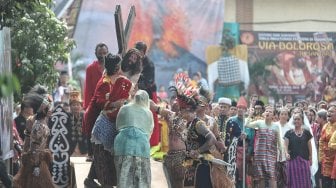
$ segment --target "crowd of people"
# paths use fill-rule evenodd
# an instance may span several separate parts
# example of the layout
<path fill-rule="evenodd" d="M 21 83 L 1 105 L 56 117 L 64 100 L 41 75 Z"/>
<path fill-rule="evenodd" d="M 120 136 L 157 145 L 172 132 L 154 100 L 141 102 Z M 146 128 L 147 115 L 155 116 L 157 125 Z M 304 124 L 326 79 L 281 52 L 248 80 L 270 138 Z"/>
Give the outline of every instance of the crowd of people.
<path fill-rule="evenodd" d="M 190 109 L 181 101 L 181 97 L 177 94 L 177 100 L 173 100 L 169 106 L 172 112 L 167 113 L 161 109 L 162 120 L 169 130 L 168 137 L 168 150 L 163 159 L 167 180 L 172 187 L 186 187 L 189 179 L 193 178 L 196 187 L 203 187 L 197 185 L 198 181 L 208 182 L 206 187 L 230 187 L 230 184 L 222 184 L 216 185 L 217 178 L 220 173 L 214 170 L 217 163 L 210 160 L 209 166 L 211 174 L 199 176 L 191 171 L 200 168 L 203 161 L 199 159 L 200 154 L 207 153 L 225 162 L 223 174 L 219 177 L 233 183 L 235 187 L 260 187 L 319 187 L 323 188 L 330 187 L 335 187 L 336 154 L 335 145 L 336 133 L 335 129 L 336 115 L 336 108 L 334 104 L 322 101 L 314 106 L 303 100 L 297 102 L 293 104 L 276 105 L 264 104 L 257 95 L 252 95 L 248 103 L 243 95 L 234 105 L 233 100 L 223 97 L 210 104 L 211 98 L 200 89 L 193 97 L 197 104 L 192 114 L 186 116 L 185 108 Z M 187 139 L 190 134 L 209 147 L 206 151 L 198 149 L 194 151 L 195 146 L 203 148 L 201 144 L 193 144 L 188 148 L 190 140 Z M 192 124 L 197 120 L 187 119 L 191 116 L 206 124 L 206 131 L 199 126 L 199 132 L 193 132 Z M 205 134 L 208 130 L 215 138 L 212 142 L 208 142 L 207 137 L 199 136 Z M 182 101 L 192 101 L 192 99 L 182 99 Z M 211 177 L 209 182 L 206 177 Z M 191 157 L 192 162 L 188 161 Z"/>
<path fill-rule="evenodd" d="M 198 188 L 263 187 L 286 187 L 301 188 L 318 187 L 324 188 L 335 187 L 336 173 L 336 105 L 323 101 L 314 106 L 304 101 L 276 105 L 264 104 L 257 95 L 251 95 L 248 101 L 244 95 L 236 101 L 224 96 L 215 101 L 201 73 L 194 73 L 191 80 L 186 72 L 176 73 L 167 93 L 162 85 L 157 93 L 155 81 L 155 66 L 146 55 L 147 45 L 139 41 L 122 57 L 109 53 L 107 45 L 100 42 L 95 49 L 97 60 L 87 67 L 83 102 L 79 90 L 74 89 L 67 84 L 68 74 L 62 71 L 59 86 L 52 98 L 45 87 L 38 85 L 33 88 L 24 96 L 20 112 L 14 120 L 13 132 L 16 149 L 16 156 L 14 160 L 14 187 L 56 187 L 54 176 L 50 171 L 50 166 L 55 156 L 50 143 L 56 128 L 53 122 L 53 113 L 59 114 L 57 107 L 61 107 L 68 119 L 66 139 L 69 143 L 68 156 L 87 156 L 87 161 L 93 162 L 84 183 L 88 187 L 111 187 L 115 186 L 119 188 L 138 187 L 144 188 L 151 187 L 151 147 L 160 144 L 163 151 L 163 167 L 168 185 L 173 188 L 194 187 Z"/>

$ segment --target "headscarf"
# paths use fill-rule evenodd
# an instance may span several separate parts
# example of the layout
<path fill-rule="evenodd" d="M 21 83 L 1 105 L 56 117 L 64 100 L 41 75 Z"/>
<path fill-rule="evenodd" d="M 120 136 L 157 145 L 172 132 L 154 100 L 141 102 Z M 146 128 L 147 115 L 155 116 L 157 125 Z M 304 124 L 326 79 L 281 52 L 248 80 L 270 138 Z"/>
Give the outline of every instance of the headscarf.
<path fill-rule="evenodd" d="M 149 96 L 147 92 L 143 90 L 138 90 L 135 95 L 134 98 L 134 104 L 138 105 L 144 108 L 149 109 L 150 103 Z"/>

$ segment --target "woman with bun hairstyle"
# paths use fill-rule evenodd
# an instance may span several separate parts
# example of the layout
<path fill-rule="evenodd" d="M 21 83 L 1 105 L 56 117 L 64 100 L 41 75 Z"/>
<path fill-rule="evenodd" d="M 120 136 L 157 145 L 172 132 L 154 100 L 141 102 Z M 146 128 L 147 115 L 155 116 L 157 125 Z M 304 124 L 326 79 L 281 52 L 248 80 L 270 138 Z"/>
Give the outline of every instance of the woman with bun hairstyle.
<path fill-rule="evenodd" d="M 22 166 L 19 171 L 14 178 L 13 188 L 19 188 L 32 187 L 37 188 L 54 187 L 49 169 L 49 165 L 51 164 L 52 160 L 52 156 L 50 151 L 47 147 L 50 130 L 47 123 L 48 119 L 48 113 L 50 109 L 51 105 L 51 98 L 49 94 L 47 94 L 47 89 L 40 85 L 36 85 L 30 92 L 24 96 L 24 100 L 23 103 L 28 104 L 33 108 L 34 115 L 28 118 L 27 122 L 27 126 L 25 132 L 24 151 L 22 155 Z"/>

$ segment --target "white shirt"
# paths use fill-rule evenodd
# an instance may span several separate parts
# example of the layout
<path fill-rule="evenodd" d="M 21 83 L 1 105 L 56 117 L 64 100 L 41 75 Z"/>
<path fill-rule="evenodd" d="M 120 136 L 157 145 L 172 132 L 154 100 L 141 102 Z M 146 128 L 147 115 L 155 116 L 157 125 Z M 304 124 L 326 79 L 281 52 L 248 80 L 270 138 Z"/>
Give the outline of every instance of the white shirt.
<path fill-rule="evenodd" d="M 284 125 L 283 126 L 279 123 L 281 122 L 279 121 L 274 124 L 277 124 L 279 126 L 280 134 L 280 135 L 282 139 L 282 146 L 285 147 L 284 142 L 284 136 L 288 130 L 293 129 L 294 129 L 294 126 L 289 124 L 288 122 Z M 286 161 L 286 157 L 285 152 L 282 152 L 281 157 L 281 159 L 278 155 L 278 161 Z M 283 147 L 283 151 L 285 151 L 284 149 Z"/>

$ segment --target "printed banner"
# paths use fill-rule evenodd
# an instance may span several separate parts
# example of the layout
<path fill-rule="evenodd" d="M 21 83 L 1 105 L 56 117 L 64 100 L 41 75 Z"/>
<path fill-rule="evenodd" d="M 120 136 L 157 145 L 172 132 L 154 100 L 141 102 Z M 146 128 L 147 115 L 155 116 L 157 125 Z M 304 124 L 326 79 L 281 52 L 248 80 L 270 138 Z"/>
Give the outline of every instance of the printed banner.
<path fill-rule="evenodd" d="M 208 45 L 216 45 L 220 43 L 222 35 L 224 8 L 224 1 L 220 0 L 216 0 L 182 1 L 180 0 L 158 1 L 138 0 L 136 1 L 123 1 L 119 3 L 124 7 L 129 7 L 132 3 L 136 8 L 136 16 L 132 30 L 128 47 L 134 46 L 134 43 L 138 41 L 144 41 L 148 44 L 149 48 L 148 52 L 150 59 L 154 62 L 156 71 L 156 80 L 157 86 L 162 85 L 168 87 L 169 83 L 173 78 L 174 73 L 178 70 L 188 71 L 190 76 L 199 70 L 206 79 L 207 65 L 205 61 L 205 50 Z"/>
<path fill-rule="evenodd" d="M 321 100 L 325 87 L 330 84 L 330 80 L 335 77 L 335 61 L 336 63 L 335 47 L 336 33 L 302 32 L 258 32 L 242 31 L 240 37 L 242 43 L 248 45 L 249 61 L 248 59 L 250 76 L 251 78 L 249 88 L 249 92 L 255 93 L 266 96 L 279 95 L 298 95 L 307 97 L 311 97 L 315 100 Z"/>

